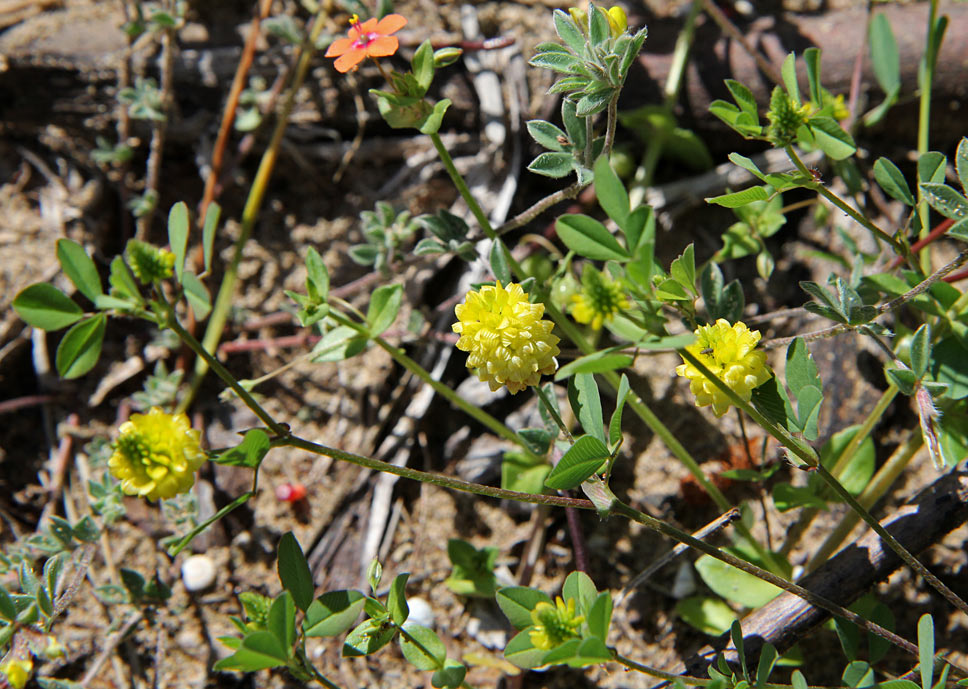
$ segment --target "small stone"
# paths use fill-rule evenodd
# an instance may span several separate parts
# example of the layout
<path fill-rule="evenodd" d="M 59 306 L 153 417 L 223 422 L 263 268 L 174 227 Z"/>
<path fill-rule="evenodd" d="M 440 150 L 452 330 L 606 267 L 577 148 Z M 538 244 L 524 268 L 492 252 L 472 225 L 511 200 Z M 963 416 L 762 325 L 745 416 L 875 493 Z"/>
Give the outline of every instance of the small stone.
<path fill-rule="evenodd" d="M 407 598 L 407 602 L 409 609 L 409 614 L 407 622 L 412 622 L 429 628 L 433 626 L 434 620 L 434 614 L 430 605 L 425 599 L 418 597 Z"/>
<path fill-rule="evenodd" d="M 200 554 L 188 557 L 182 564 L 182 578 L 185 588 L 190 592 L 194 592 L 201 591 L 208 588 L 215 582 L 216 574 L 216 568 L 214 562 L 206 555 Z"/>

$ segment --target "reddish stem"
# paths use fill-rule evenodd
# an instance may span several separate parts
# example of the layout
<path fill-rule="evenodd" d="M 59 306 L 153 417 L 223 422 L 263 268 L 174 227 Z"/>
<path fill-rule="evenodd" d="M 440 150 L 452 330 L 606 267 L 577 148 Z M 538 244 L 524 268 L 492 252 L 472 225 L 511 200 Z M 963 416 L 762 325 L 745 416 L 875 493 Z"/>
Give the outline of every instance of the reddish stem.
<path fill-rule="evenodd" d="M 954 221 L 950 218 L 943 221 L 924 238 L 914 243 L 911 247 L 911 251 L 912 255 L 916 254 L 923 248 L 940 237 L 953 225 Z M 894 270 L 904 263 L 904 258 L 899 256 L 888 266 L 888 270 Z"/>
<path fill-rule="evenodd" d="M 963 279 L 968 278 L 968 269 L 960 271 L 944 277 L 943 280 L 946 282 L 951 283 L 959 281 Z"/>

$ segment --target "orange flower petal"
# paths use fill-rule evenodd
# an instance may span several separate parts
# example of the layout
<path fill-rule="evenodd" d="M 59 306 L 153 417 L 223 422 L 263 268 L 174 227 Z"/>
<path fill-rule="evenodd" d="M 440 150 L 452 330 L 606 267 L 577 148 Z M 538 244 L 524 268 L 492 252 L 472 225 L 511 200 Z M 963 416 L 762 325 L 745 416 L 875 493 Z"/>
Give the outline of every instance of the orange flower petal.
<path fill-rule="evenodd" d="M 376 27 L 376 32 L 385 35 L 391 34 L 403 28 L 407 23 L 407 19 L 401 15 L 397 14 L 389 14 L 380 20 Z"/>
<path fill-rule="evenodd" d="M 354 37 L 354 38 L 367 33 L 371 33 L 377 30 L 377 18 L 371 18 L 362 23 L 355 26 L 350 29 L 350 35 Z"/>
<path fill-rule="evenodd" d="M 335 60 L 334 65 L 338 72 L 344 73 L 355 67 L 357 65 L 367 56 L 364 50 L 353 50 L 342 55 Z"/>
<path fill-rule="evenodd" d="M 393 55 L 397 50 L 400 44 L 396 36 L 380 36 L 369 43 L 366 47 L 366 55 L 373 57 L 380 57 Z"/>
<path fill-rule="evenodd" d="M 330 44 L 324 56 L 327 57 L 336 57 L 345 53 L 351 49 L 353 44 L 354 40 L 346 37 L 337 39 Z"/>

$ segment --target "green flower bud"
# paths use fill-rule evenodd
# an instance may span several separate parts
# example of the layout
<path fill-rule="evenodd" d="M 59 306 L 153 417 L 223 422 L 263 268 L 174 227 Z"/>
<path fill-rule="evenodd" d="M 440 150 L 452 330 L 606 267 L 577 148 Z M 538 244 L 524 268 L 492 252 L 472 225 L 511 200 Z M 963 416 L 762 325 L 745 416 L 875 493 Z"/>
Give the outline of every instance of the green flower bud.
<path fill-rule="evenodd" d="M 457 61 L 461 56 L 463 52 L 460 48 L 451 46 L 449 47 L 445 47 L 435 51 L 433 56 L 435 68 L 440 68 L 448 66 Z"/>
<path fill-rule="evenodd" d="M 805 111 L 809 105 L 798 108 L 794 102 L 784 90 L 778 86 L 772 91 L 770 107 L 767 116 L 770 123 L 767 133 L 767 137 L 770 143 L 776 147 L 781 148 L 791 144 L 796 137 L 797 129 L 806 122 Z"/>
<path fill-rule="evenodd" d="M 137 279 L 144 284 L 152 284 L 171 277 L 174 269 L 175 257 L 173 253 L 136 239 L 130 239 L 126 247 L 125 252 L 126 261 Z"/>
<path fill-rule="evenodd" d="M 584 616 L 576 614 L 575 598 L 569 598 L 566 603 L 559 595 L 555 601 L 554 605 L 545 601 L 539 602 L 531 612 L 531 616 L 533 624 L 529 632 L 529 637 L 533 646 L 543 650 L 550 650 L 571 639 L 578 638 L 581 625 L 584 621 Z"/>

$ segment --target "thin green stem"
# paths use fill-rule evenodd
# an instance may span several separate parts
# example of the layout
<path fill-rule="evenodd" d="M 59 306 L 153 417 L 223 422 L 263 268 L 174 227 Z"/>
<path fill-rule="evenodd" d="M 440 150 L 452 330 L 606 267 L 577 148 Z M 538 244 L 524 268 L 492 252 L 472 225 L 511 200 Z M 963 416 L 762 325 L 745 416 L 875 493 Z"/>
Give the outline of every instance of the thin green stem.
<path fill-rule="evenodd" d="M 609 101 L 607 108 L 606 131 L 603 149 L 603 155 L 610 156 L 614 143 L 615 135 L 617 127 L 617 104 L 620 93 L 620 90 L 616 89 L 615 93 Z"/>
<path fill-rule="evenodd" d="M 670 682 L 677 681 L 681 682 L 688 686 L 704 687 L 709 685 L 715 680 L 682 675 L 666 672 L 638 662 L 620 654 L 617 650 L 610 648 L 612 654 L 613 660 L 629 669 L 643 674 Z"/>
<path fill-rule="evenodd" d="M 719 549 L 667 523 L 640 512 L 614 497 L 611 507 L 611 512 L 628 518 L 689 546 L 714 558 L 774 585 L 806 601 L 812 605 L 856 624 L 864 630 L 878 635 L 911 654 L 918 655 L 917 646 L 897 635 L 869 621 L 857 614 L 825 598 L 768 571 Z"/>
<path fill-rule="evenodd" d="M 434 485 L 443 488 L 499 499 L 504 499 L 527 503 L 584 509 L 595 509 L 589 500 L 550 495 L 525 493 L 478 484 L 443 475 L 390 464 L 382 461 L 319 444 L 293 435 L 273 440 L 273 447 L 294 447 L 316 454 L 347 462 L 364 468 L 393 474 L 401 477 Z"/>
<path fill-rule="evenodd" d="M 895 398 L 899 391 L 892 382 L 881 396 L 849 442 L 830 469 L 831 473 L 839 478 L 843 470 L 849 463 L 862 444 L 870 435 L 874 428 Z"/>
<path fill-rule="evenodd" d="M 899 446 L 888 460 L 877 472 L 857 499 L 860 504 L 868 509 L 882 496 L 899 476 L 923 444 L 923 436 L 917 431 L 912 431 L 906 442 Z M 830 532 L 822 544 L 811 556 L 805 568 L 808 573 L 826 562 L 856 525 L 860 518 L 856 512 L 847 512 L 834 530 Z"/>
<path fill-rule="evenodd" d="M 813 467 L 819 465 L 819 458 L 814 449 L 790 434 L 786 429 L 768 419 L 764 416 L 748 402 L 742 398 L 725 383 L 709 370 L 701 360 L 686 349 L 681 349 L 677 351 L 683 359 L 695 367 L 718 388 L 728 396 L 733 404 L 739 407 L 744 411 L 758 424 L 803 461 L 806 466 Z"/>
<path fill-rule="evenodd" d="M 585 147 L 583 155 L 584 161 L 584 165 L 589 168 L 592 168 L 593 164 L 592 156 L 594 140 L 593 118 L 589 116 L 584 118 L 585 128 Z"/>
<path fill-rule="evenodd" d="M 821 183 L 811 182 L 804 185 L 804 186 L 817 192 L 858 223 L 867 229 L 878 238 L 887 243 L 900 255 L 904 255 L 905 249 L 901 242 L 885 232 Z M 798 155 L 792 145 L 787 145 L 784 150 L 799 172 L 806 178 L 812 178 L 812 175 Z"/>
<path fill-rule="evenodd" d="M 538 384 L 534 389 L 538 397 L 539 401 L 555 422 L 563 436 L 573 444 L 574 440 L 570 431 L 565 424 L 554 405 L 548 397 L 545 390 Z"/>
<path fill-rule="evenodd" d="M 722 512 L 733 506 L 705 475 L 698 464 L 669 430 L 633 390 L 628 403 L 636 414 L 667 446 L 684 465 L 713 499 Z M 499 242 L 506 253 L 512 273 L 520 278 L 523 274 L 520 266 L 494 231 L 480 206 L 474 198 L 446 150 L 439 136 L 432 134 L 431 138 L 438 153 L 454 184 L 488 237 Z M 552 302 L 546 300 L 545 309 L 547 314 L 573 343 L 586 355 L 595 350 L 580 331 Z M 776 558 L 755 539 L 745 525 L 739 524 L 736 529 L 756 550 L 766 563 L 777 571 L 782 571 Z M 615 392 L 619 389 L 620 377 L 616 372 L 611 371 L 602 375 Z"/>
<path fill-rule="evenodd" d="M 530 452 L 521 439 L 510 429 L 504 424 L 481 408 L 460 397 L 452 388 L 434 379 L 425 368 L 404 353 L 402 349 L 392 345 L 382 338 L 378 336 L 369 338 L 386 352 L 398 363 L 431 387 L 439 394 L 456 407 L 491 430 L 497 435 L 522 447 L 526 452 Z M 367 328 L 342 314 L 336 311 L 330 311 L 330 317 L 336 322 L 354 329 L 362 335 L 370 337 Z"/>
<path fill-rule="evenodd" d="M 694 40 L 696 21 L 703 8 L 703 0 L 693 0 L 690 10 L 680 31 L 675 45 L 671 64 L 664 88 L 663 107 L 668 118 L 673 118 L 673 110 L 679 95 L 688 63 L 689 55 Z M 645 197 L 646 191 L 652 184 L 656 168 L 663 152 L 668 132 L 664 127 L 661 131 L 655 131 L 649 140 L 641 161 L 636 171 L 629 189 L 630 206 L 633 210 L 641 204 Z"/>
<path fill-rule="evenodd" d="M 434 146 L 452 181 L 487 237 L 492 240 L 499 240 L 498 236 L 480 205 L 474 197 L 462 176 L 456 167 L 438 133 L 433 133 L 429 135 Z"/>
<path fill-rule="evenodd" d="M 929 148 L 931 101 L 937 54 L 933 40 L 936 29 L 938 4 L 938 0 L 930 0 L 929 7 L 925 53 L 919 66 L 919 81 L 920 95 L 917 148 L 919 155 L 927 152 Z M 922 180 L 918 170 L 917 201 L 917 212 L 920 222 L 919 239 L 923 239 L 930 233 L 930 209 L 921 190 L 920 183 L 929 180 Z M 919 259 L 922 272 L 926 274 L 931 272 L 931 259 L 929 250 L 920 254 Z"/>
<path fill-rule="evenodd" d="M 697 19 L 703 8 L 703 0 L 693 0 L 690 10 L 678 35 L 674 49 L 671 64 L 664 88 L 664 105 L 669 112 L 675 104 L 683 83 L 690 52 L 694 39 Z"/>
<path fill-rule="evenodd" d="M 239 496 L 200 524 L 196 526 L 184 536 L 176 543 L 169 547 L 168 552 L 169 556 L 174 557 L 190 544 L 193 539 L 213 524 L 255 496 L 255 491 L 249 491 Z"/>
<path fill-rule="evenodd" d="M 669 673 L 637 662 L 620 654 L 615 650 L 610 648 L 615 662 L 619 663 L 632 670 L 657 678 L 672 682 L 677 681 L 681 682 L 688 686 L 704 687 L 713 684 L 715 680 L 705 678 Z M 760 689 L 795 689 L 792 685 L 772 683 L 767 682 L 756 686 Z M 828 687 L 817 685 L 810 685 L 810 689 L 839 689 L 836 687 Z"/>
<path fill-rule="evenodd" d="M 341 687 L 330 680 L 317 669 L 311 662 L 307 662 L 305 666 L 310 672 L 314 680 L 328 689 L 342 689 Z"/>
<path fill-rule="evenodd" d="M 583 189 L 592 182 L 581 183 L 576 181 L 567 187 L 556 192 L 540 200 L 527 209 L 497 228 L 496 232 L 500 235 L 528 224 L 539 215 L 554 205 L 562 201 L 576 198 Z"/>
<path fill-rule="evenodd" d="M 768 432 L 776 438 L 795 455 L 805 462 L 852 510 L 856 512 L 905 563 L 919 574 L 948 601 L 958 609 L 968 615 L 968 605 L 944 584 L 892 536 L 843 486 L 820 462 L 814 450 L 793 437 L 786 429 L 767 419 L 748 402 L 740 397 L 723 381 L 714 374 L 695 356 L 683 349 L 680 354 L 729 397 L 733 404 L 742 408 Z"/>
<path fill-rule="evenodd" d="M 820 464 L 816 470 L 818 474 L 852 510 L 858 514 L 904 562 L 922 576 L 927 583 L 934 588 L 950 603 L 965 614 L 968 614 L 968 604 L 952 591 L 932 573 L 891 535 L 880 524 L 840 483 Z"/>
<path fill-rule="evenodd" d="M 831 473 L 839 478 L 844 467 L 848 465 L 851 459 L 871 432 L 897 394 L 898 388 L 892 384 L 883 393 L 873 408 L 839 456 L 831 469 Z M 801 536 L 819 512 L 819 508 L 803 508 L 795 524 L 787 531 L 787 535 L 780 550 L 783 555 L 788 555 L 797 544 Z"/>
<path fill-rule="evenodd" d="M 212 354 L 177 322 L 172 315 L 166 325 L 171 328 L 186 345 L 199 357 L 199 361 L 204 361 L 216 374 L 220 379 L 228 385 L 270 430 L 277 435 L 282 436 L 287 435 L 288 431 L 285 427 L 274 420 L 271 416 L 234 377 Z"/>
<path fill-rule="evenodd" d="M 308 72 L 314 52 L 314 46 L 324 26 L 323 16 L 327 3 L 321 3 L 308 39 L 301 48 L 294 77 L 288 91 L 287 97 L 280 111 L 272 136 L 260 162 L 241 216 L 239 236 L 234 245 L 232 257 L 225 271 L 201 344 L 207 352 L 214 353 L 217 347 L 233 304 L 243 250 L 252 234 L 273 171 L 284 134 L 300 88 Z M 179 401 L 177 409 L 180 413 L 187 409 L 194 399 L 208 370 L 209 363 L 200 357 L 196 362 L 193 379 L 188 393 Z"/>
<path fill-rule="evenodd" d="M 402 637 L 407 640 L 410 644 L 416 646 L 425 657 L 434 661 L 437 665 L 438 670 L 444 670 L 444 663 L 436 660 L 436 658 L 422 643 L 406 630 L 406 628 L 400 625 L 394 625 Z M 462 682 L 460 686 L 463 689 L 473 689 L 467 682 Z"/>

